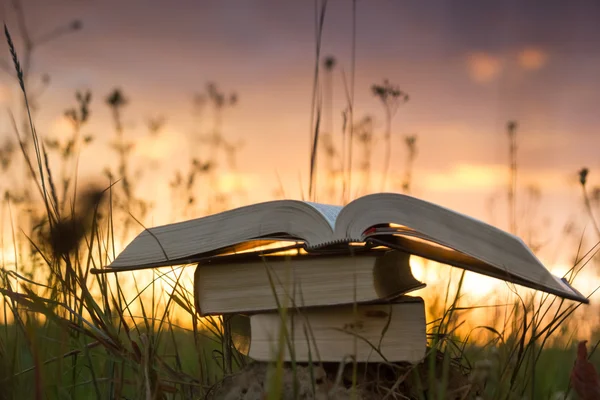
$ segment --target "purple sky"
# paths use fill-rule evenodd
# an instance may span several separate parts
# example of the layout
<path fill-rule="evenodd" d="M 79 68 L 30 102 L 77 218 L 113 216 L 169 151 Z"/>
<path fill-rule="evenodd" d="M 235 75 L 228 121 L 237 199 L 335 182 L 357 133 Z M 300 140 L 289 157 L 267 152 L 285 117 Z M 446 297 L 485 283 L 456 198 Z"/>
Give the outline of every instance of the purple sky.
<path fill-rule="evenodd" d="M 519 121 L 520 200 L 531 183 L 539 187 L 543 196 L 535 225 L 550 218 L 553 235 L 559 237 L 561 227 L 570 216 L 583 217 L 576 171 L 585 165 L 591 169 L 590 184 L 594 184 L 598 167 L 600 84 L 600 4 L 592 1 L 506 1 L 493 3 L 476 1 L 357 1 L 356 90 L 356 119 L 370 113 L 376 120 L 376 135 L 382 137 L 383 109 L 370 92 L 370 85 L 387 77 L 412 96 L 395 117 L 392 171 L 402 174 L 406 155 L 401 139 L 404 134 L 418 134 L 418 153 L 414 173 L 414 194 L 490 221 L 489 198 L 501 194 L 507 181 L 508 143 L 504 130 L 507 119 Z M 186 154 L 202 155 L 203 148 L 191 147 L 186 137 L 196 128 L 192 113 L 192 97 L 212 80 L 225 90 L 238 92 L 240 103 L 225 113 L 223 129 L 228 138 L 245 142 L 237 160 L 250 193 L 247 202 L 272 199 L 278 173 L 282 176 L 288 197 L 298 197 L 298 175 L 307 186 L 310 102 L 315 53 L 313 1 L 161 1 L 23 0 L 28 26 L 37 35 L 77 18 L 83 22 L 83 30 L 39 48 L 34 60 L 34 78 L 48 72 L 53 82 L 42 98 L 36 119 L 40 133 L 60 136 L 62 110 L 74 104 L 74 90 L 89 88 L 93 92 L 92 119 L 87 131 L 100 138 L 93 151 L 87 150 L 81 174 L 92 177 L 100 174 L 109 157 L 106 143 L 112 135 L 109 110 L 102 101 L 114 87 L 121 87 L 130 100 L 125 119 L 128 136 L 137 138 L 136 163 L 147 170 L 150 159 L 157 159 L 165 166 L 139 185 L 141 191 L 159 183 L 165 187 Z M 339 63 L 334 76 L 334 130 L 336 141 L 340 136 L 344 100 L 341 70 L 350 73 L 352 1 L 331 0 L 327 9 L 322 53 L 335 55 Z M 154 144 L 147 136 L 143 119 L 160 114 L 169 118 L 163 136 Z M 10 76 L 0 74 L 0 101 L 13 108 L 20 95 Z M 8 0 L 0 0 L 0 14 L 16 37 L 16 19 Z M 0 137 L 12 135 L 8 121 L 0 116 Z M 381 167 L 382 140 L 376 142 L 374 168 Z M 498 219 L 504 215 L 505 198 L 496 200 Z M 5 60 L 9 52 L 2 41 L 0 54 Z M 165 194 L 156 201 L 162 205 L 170 198 Z M 494 222 L 506 229 L 503 219 Z"/>

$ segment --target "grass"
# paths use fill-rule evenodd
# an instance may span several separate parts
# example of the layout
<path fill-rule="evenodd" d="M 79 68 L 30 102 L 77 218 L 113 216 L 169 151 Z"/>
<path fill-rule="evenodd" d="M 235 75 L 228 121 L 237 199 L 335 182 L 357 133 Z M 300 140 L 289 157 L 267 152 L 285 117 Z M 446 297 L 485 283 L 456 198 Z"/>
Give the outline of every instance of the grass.
<path fill-rule="evenodd" d="M 134 180 L 129 162 L 131 143 L 126 141 L 122 120 L 126 99 L 121 91 L 114 91 L 107 100 L 114 119 L 119 170 L 106 172 L 112 183 L 108 188 L 82 188 L 77 185 L 78 150 L 92 142 L 81 134 L 89 113 L 90 94 L 77 94 L 78 107 L 67 111 L 75 129 L 67 144 L 48 144 L 37 135 L 28 99 L 26 76 L 7 27 L 5 32 L 27 113 L 27 127 L 14 129 L 21 152 L 22 171 L 13 163 L 11 172 L 23 175 L 24 186 L 34 188 L 19 198 L 15 189 L 5 193 L 2 224 L 8 224 L 11 238 L 2 238 L 2 246 L 12 242 L 13 264 L 4 253 L 0 275 L 5 320 L 0 329 L 0 398 L 145 398 L 205 398 L 222 378 L 244 368 L 250 361 L 233 346 L 233 335 L 238 329 L 234 316 L 200 319 L 195 312 L 193 299 L 181 270 L 155 271 L 143 283 L 141 274 L 130 275 L 133 289 L 123 287 L 115 276 L 90 274 L 90 269 L 106 264 L 117 253 L 116 241 L 127 236 L 136 215 L 144 215 L 150 206 L 134 196 Z M 493 307 L 498 323 L 464 330 L 465 322 L 477 307 L 464 305 L 462 289 L 464 274 L 458 274 L 458 285 L 436 288 L 438 296 L 426 299 L 434 306 L 429 315 L 429 355 L 422 365 L 405 367 L 390 365 L 393 377 L 370 386 L 383 398 L 407 398 L 406 385 L 412 386 L 410 398 L 471 398 L 476 386 L 484 399 L 552 398 L 569 392 L 569 374 L 575 354 L 571 338 L 576 327 L 571 319 L 579 306 L 546 295 L 513 293 L 506 305 Z M 371 146 L 371 129 L 354 125 L 354 63 L 350 82 L 345 82 L 348 121 L 342 129 L 344 142 L 340 153 L 343 200 L 351 198 L 352 142 L 366 130 L 364 144 Z M 198 212 L 194 191 L 199 176 L 215 177 L 216 160 L 203 161 L 192 159 L 188 176 L 178 175 L 172 187 L 187 217 Z M 316 197 L 317 152 L 319 148 L 321 105 L 318 95 L 320 52 L 318 44 L 313 93 L 309 198 Z M 315 353 L 315 362 L 309 366 L 313 395 L 316 391 L 316 367 L 327 368 L 335 385 L 351 388 L 353 397 L 364 380 L 359 364 L 350 361 L 351 378 L 344 383 L 340 366 L 323 366 Z M 290 369 L 295 378 L 301 371 L 297 364 L 286 365 L 280 357 L 272 367 L 269 398 L 281 398 L 285 371 Z M 208 95 L 220 116 L 223 106 L 235 104 L 211 85 Z M 411 156 L 402 186 L 407 191 L 412 185 L 412 160 L 416 152 L 414 139 L 406 140 Z M 514 203 L 516 135 L 511 135 L 511 203 Z M 578 249 L 580 261 L 569 274 L 571 280 L 585 267 L 595 253 L 585 255 Z M 48 158 L 53 151 L 61 152 L 63 165 L 57 177 Z M 386 142 L 391 134 L 391 119 L 397 105 L 384 103 L 387 117 Z M 581 178 L 586 208 L 595 222 L 586 188 L 587 169 Z M 212 133 L 212 151 L 219 149 L 220 128 L 216 124 Z M 319 43 L 327 2 L 317 12 Z M 280 356 L 288 342 L 283 330 L 278 349 Z M 286 299 L 280 299 L 282 318 L 287 314 Z M 212 203 L 206 207 L 214 212 L 222 205 Z M 600 339 L 599 332 L 591 338 L 596 346 Z M 391 96 L 399 97 L 401 93 L 392 87 Z M 300 389 L 295 383 L 292 388 L 296 395 Z M 32 143 L 34 154 L 30 153 L 27 143 Z M 592 354 L 593 361 L 600 361 L 597 353 Z M 364 160 L 372 156 L 370 146 Z"/>

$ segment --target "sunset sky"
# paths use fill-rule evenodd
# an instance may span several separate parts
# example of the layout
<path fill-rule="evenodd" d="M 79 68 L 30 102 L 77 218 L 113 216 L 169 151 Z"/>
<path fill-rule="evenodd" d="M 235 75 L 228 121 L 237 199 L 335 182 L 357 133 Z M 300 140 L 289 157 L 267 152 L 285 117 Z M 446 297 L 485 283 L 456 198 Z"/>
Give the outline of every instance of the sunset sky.
<path fill-rule="evenodd" d="M 370 92 L 370 86 L 387 78 L 409 94 L 411 100 L 400 108 L 393 123 L 392 171 L 403 174 L 406 154 L 402 139 L 405 134 L 418 134 L 418 154 L 414 169 L 414 195 L 469 214 L 506 228 L 506 185 L 508 181 L 508 140 L 505 130 L 507 120 L 518 120 L 519 208 L 543 234 L 540 240 L 561 243 L 562 228 L 569 218 L 577 218 L 579 232 L 586 226 L 577 174 L 581 167 L 590 167 L 590 184 L 599 183 L 600 111 L 600 4 L 592 1 L 512 1 L 494 2 L 466 1 L 357 1 L 356 41 L 355 120 L 370 113 L 375 119 L 377 140 L 373 168 L 381 168 L 383 109 Z M 315 60 L 315 14 L 313 1 L 187 1 L 23 0 L 28 26 L 35 37 L 78 18 L 84 28 L 39 48 L 34 57 L 33 86 L 45 72 L 51 77 L 51 84 L 42 97 L 36 122 L 41 135 L 64 136 L 63 110 L 74 105 L 74 91 L 87 88 L 93 92 L 92 119 L 85 132 L 96 135 L 98 141 L 82 155 L 81 175 L 96 179 L 110 160 L 107 142 L 114 135 L 105 98 L 114 87 L 121 87 L 131 102 L 125 110 L 126 135 L 137 140 L 135 162 L 147 172 L 139 190 L 148 190 L 159 205 L 153 222 L 166 223 L 164 209 L 168 208 L 168 182 L 189 153 L 204 154 L 187 140 L 195 128 L 192 99 L 211 80 L 225 91 L 238 93 L 239 103 L 224 113 L 223 132 L 232 142 L 243 141 L 237 164 L 249 195 L 245 203 L 273 199 L 279 173 L 287 197 L 300 198 L 299 178 L 305 191 L 307 186 L 312 79 Z M 352 1 L 331 0 L 326 11 L 322 55 L 334 55 L 338 61 L 334 74 L 334 135 L 339 141 L 345 102 L 341 70 L 349 77 L 352 45 Z M 0 74 L 0 104 L 16 111 L 20 94 L 11 75 Z M 535 185 L 541 190 L 541 205 L 535 216 L 525 209 L 526 186 Z M 144 120 L 154 116 L 166 116 L 167 124 L 158 138 L 149 138 Z M 0 16 L 18 38 L 17 22 L 9 0 L 0 0 Z M 0 116 L 0 142 L 14 134 L 5 113 Z M 0 42 L 0 59 L 9 60 L 7 44 Z M 159 161 L 163 168 L 151 169 L 152 161 Z"/>

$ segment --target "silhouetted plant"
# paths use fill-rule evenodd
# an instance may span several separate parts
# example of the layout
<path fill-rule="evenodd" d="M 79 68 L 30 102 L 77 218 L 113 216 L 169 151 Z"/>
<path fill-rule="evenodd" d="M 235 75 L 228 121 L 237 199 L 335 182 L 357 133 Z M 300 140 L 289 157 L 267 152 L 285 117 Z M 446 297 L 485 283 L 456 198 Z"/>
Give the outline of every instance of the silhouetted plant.
<path fill-rule="evenodd" d="M 172 215 L 175 220 L 181 217 L 188 218 L 197 216 L 197 212 L 196 208 L 198 199 L 198 193 L 196 193 L 198 179 L 202 176 L 207 174 L 213 169 L 213 165 L 209 162 L 202 162 L 197 158 L 193 158 L 190 163 L 185 179 L 180 170 L 176 171 L 174 179 L 170 181 L 171 192 L 171 197 L 173 204 L 173 209 L 178 211 L 181 215 Z"/>
<path fill-rule="evenodd" d="M 14 153 L 16 149 L 13 141 L 9 139 L 5 139 L 4 144 L 0 148 L 0 168 L 3 173 L 7 173 L 13 159 Z"/>
<path fill-rule="evenodd" d="M 600 227 L 597 222 L 593 212 L 593 210 L 590 199 L 587 189 L 587 182 L 589 174 L 589 169 L 584 167 L 584 168 L 580 169 L 579 174 L 579 181 L 581 185 L 583 196 L 584 203 L 586 211 L 589 217 L 592 222 L 597 235 L 600 237 Z"/>
<path fill-rule="evenodd" d="M 238 97 L 236 93 L 232 92 L 228 94 L 220 90 L 215 82 L 209 82 L 206 87 L 206 92 L 209 103 L 213 106 L 214 114 L 213 113 L 214 121 L 213 131 L 212 134 L 219 138 L 214 140 L 218 142 L 223 139 L 219 135 L 221 135 L 223 113 L 227 107 L 232 107 L 236 105 L 238 101 Z"/>
<path fill-rule="evenodd" d="M 520 220 L 523 221 L 522 226 L 522 231 L 521 235 L 528 246 L 534 253 L 538 253 L 544 244 L 542 239 L 539 239 L 540 234 L 548 231 L 544 227 L 539 225 L 537 221 L 539 208 L 542 197 L 542 193 L 540 187 L 534 184 L 529 184 L 525 189 L 525 196 L 523 196 L 523 208 L 521 212 Z"/>
<path fill-rule="evenodd" d="M 406 163 L 405 172 L 402 184 L 402 189 L 404 193 L 410 194 L 411 190 L 412 182 L 412 175 L 414 163 L 417 155 L 417 135 L 408 135 L 404 137 L 404 142 L 407 149 L 408 154 L 406 159 Z"/>
<path fill-rule="evenodd" d="M 372 163 L 372 156 L 374 141 L 374 124 L 373 119 L 370 115 L 366 115 L 355 124 L 354 131 L 356 140 L 359 145 L 362 152 L 359 164 L 359 169 L 362 175 L 362 194 L 367 194 L 370 190 L 370 186 Z"/>
<path fill-rule="evenodd" d="M 321 62 L 321 43 L 327 5 L 327 0 L 320 2 L 320 8 L 315 2 L 315 19 L 318 23 L 315 27 L 316 31 L 315 48 L 315 57 L 312 90 L 310 121 L 309 129 L 310 147 L 308 195 L 309 199 L 314 200 L 316 195 L 317 163 L 319 145 L 319 141 L 321 118 L 321 101 L 319 91 L 320 66 Z"/>
<path fill-rule="evenodd" d="M 325 57 L 324 62 L 324 66 L 327 71 L 332 71 L 335 66 L 337 63 L 335 57 L 330 55 L 330 56 Z"/>
<path fill-rule="evenodd" d="M 63 114 L 72 127 L 71 135 L 64 141 L 56 139 L 48 138 L 44 141 L 47 148 L 58 152 L 61 162 L 61 174 L 59 178 L 62 183 L 62 191 L 59 200 L 59 208 L 62 212 L 68 199 L 68 194 L 72 184 L 77 182 L 77 177 L 80 152 L 93 141 L 93 136 L 89 135 L 81 136 L 81 131 L 85 124 L 89 121 L 90 113 L 91 92 L 87 91 L 83 93 L 78 91 L 74 95 L 79 106 L 67 109 Z M 73 187 L 74 197 L 77 190 Z"/>
<path fill-rule="evenodd" d="M 341 174 L 340 156 L 334 142 L 332 133 L 323 133 L 321 136 L 321 148 L 324 152 L 325 180 L 324 184 L 326 192 L 326 199 L 321 199 L 329 202 L 336 202 L 336 197 L 339 178 L 337 177 Z"/>
<path fill-rule="evenodd" d="M 336 147 L 335 142 L 333 119 L 333 72 L 337 64 L 337 60 L 334 56 L 330 55 L 323 59 L 324 74 L 323 83 L 324 109 L 326 114 L 324 130 L 321 134 L 321 141 L 320 148 L 324 151 L 325 163 L 325 172 L 326 180 L 324 185 L 325 187 L 327 200 L 336 202 L 335 195 L 337 190 L 338 176 L 343 168 L 340 164 L 343 158 Z M 342 142 L 342 149 L 344 145 Z M 316 185 L 316 179 L 314 184 Z"/>
<path fill-rule="evenodd" d="M 29 151 L 30 136 L 27 109 L 34 113 L 38 110 L 38 99 L 50 83 L 50 76 L 46 73 L 42 73 L 40 78 L 39 87 L 31 89 L 31 71 L 36 51 L 40 48 L 64 36 L 82 29 L 83 25 L 82 21 L 76 19 L 64 24 L 59 25 L 44 33 L 38 34 L 31 31 L 21 0 L 12 0 L 7 2 L 12 10 L 16 15 L 15 22 L 19 38 L 22 45 L 20 61 L 21 71 L 16 75 L 17 80 L 30 88 L 28 92 L 28 108 L 22 101 L 22 123 L 21 128 L 24 133 L 23 138 L 25 148 Z M 0 69 L 11 76 L 15 76 L 15 70 L 9 61 L 0 58 Z"/>
<path fill-rule="evenodd" d="M 587 182 L 587 178 L 589 173 L 589 169 L 584 167 L 585 168 L 580 169 L 579 174 L 579 181 L 583 187 L 584 186 L 585 186 Z"/>
<path fill-rule="evenodd" d="M 120 209 L 124 213 L 121 232 L 122 236 L 120 240 L 124 241 L 128 234 L 134 219 L 139 220 L 143 220 L 153 204 L 145 199 L 136 197 L 134 190 L 134 182 L 140 181 L 142 177 L 142 170 L 130 171 L 130 163 L 135 144 L 134 142 L 125 138 L 125 130 L 123 122 L 123 110 L 129 104 L 129 100 L 123 93 L 121 89 L 116 88 L 105 98 L 106 105 L 110 108 L 116 136 L 115 140 L 111 144 L 111 148 L 117 153 L 117 167 L 115 172 L 111 167 L 105 168 L 105 174 L 112 183 L 118 182 L 117 188 L 121 189 L 113 191 L 112 200 L 116 209 Z"/>
<path fill-rule="evenodd" d="M 84 238 L 89 235 L 95 218 L 97 215 L 97 210 L 101 203 L 102 199 L 106 197 L 103 189 L 93 186 L 80 189 L 78 200 L 71 213 L 62 217 L 57 221 L 52 230 L 47 229 L 41 232 L 41 239 L 48 247 L 52 254 L 59 259 L 70 257 L 72 253 L 78 250 Z"/>
<path fill-rule="evenodd" d="M 166 124 L 167 120 L 164 116 L 158 116 L 160 117 L 150 118 L 147 121 L 147 125 L 149 132 L 151 136 L 156 137 L 164 128 Z"/>
<path fill-rule="evenodd" d="M 376 84 L 372 85 L 371 90 L 374 96 L 380 100 L 384 108 L 385 116 L 385 134 L 384 132 L 385 149 L 383 166 L 381 190 L 385 190 L 391 155 L 391 150 L 392 120 L 398 110 L 399 106 L 409 101 L 409 97 L 408 94 L 399 89 L 397 85 L 391 84 L 386 78 L 381 85 Z"/>
<path fill-rule="evenodd" d="M 122 120 L 122 110 L 128 103 L 128 101 L 120 89 L 116 88 L 106 99 L 106 103 L 111 110 L 116 136 L 116 140 L 111 144 L 112 148 L 116 151 L 118 156 L 117 177 L 120 181 L 124 194 L 124 206 L 126 210 L 129 210 L 130 203 L 132 195 L 131 185 L 128 168 L 128 160 L 130 153 L 133 149 L 134 143 L 125 140 L 124 135 L 124 130 Z M 112 175 L 115 176 L 114 172 Z"/>
<path fill-rule="evenodd" d="M 202 171 L 208 178 L 208 186 L 212 188 L 205 212 L 210 214 L 226 209 L 228 197 L 219 192 L 218 178 L 216 168 L 220 168 L 220 173 L 224 172 L 224 164 L 219 162 L 219 155 L 223 156 L 225 162 L 232 173 L 236 173 L 236 161 L 237 153 L 241 148 L 243 144 L 240 140 L 236 143 L 230 141 L 223 135 L 222 126 L 224 114 L 227 108 L 231 108 L 237 105 L 239 101 L 238 95 L 234 92 L 227 93 L 219 89 L 216 83 L 210 81 L 206 86 L 205 93 L 196 95 L 194 102 L 200 112 L 206 104 L 211 107 L 213 115 L 213 124 L 208 134 L 203 134 L 199 135 L 202 144 L 206 145 L 206 160 L 199 164 L 210 166 Z M 190 172 L 198 169 L 194 167 L 192 160 L 192 167 Z M 244 194 L 241 190 L 239 194 Z"/>
<path fill-rule="evenodd" d="M 518 126 L 516 121 L 509 121 L 507 124 L 507 133 L 509 141 L 509 182 L 507 195 L 508 195 L 509 216 L 510 230 L 511 233 L 516 234 L 516 208 L 517 172 L 517 128 Z"/>

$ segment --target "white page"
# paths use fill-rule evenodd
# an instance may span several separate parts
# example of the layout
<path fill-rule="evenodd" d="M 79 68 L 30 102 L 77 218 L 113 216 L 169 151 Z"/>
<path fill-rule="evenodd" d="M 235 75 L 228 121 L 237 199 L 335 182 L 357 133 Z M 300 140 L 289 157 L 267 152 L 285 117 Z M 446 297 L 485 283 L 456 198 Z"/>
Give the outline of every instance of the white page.
<path fill-rule="evenodd" d="M 319 211 L 321 215 L 325 218 L 334 231 L 336 221 L 339 214 L 343 208 L 342 206 L 338 206 L 319 203 L 309 202 L 305 202 L 310 205 L 318 211 Z"/>

